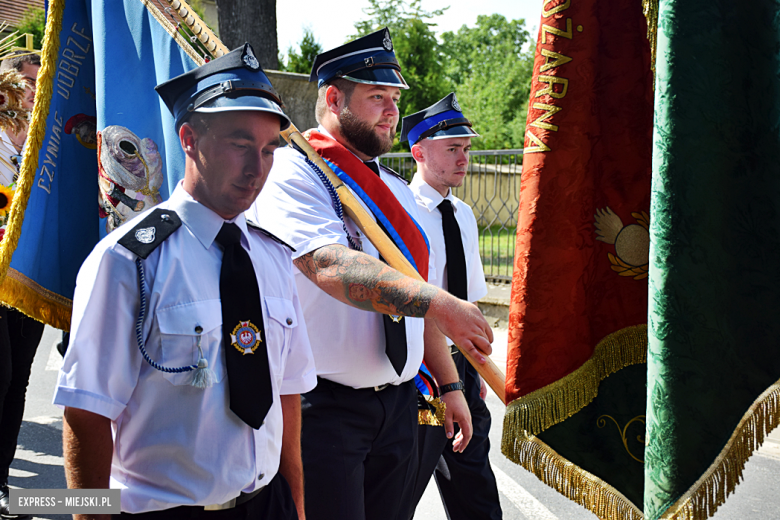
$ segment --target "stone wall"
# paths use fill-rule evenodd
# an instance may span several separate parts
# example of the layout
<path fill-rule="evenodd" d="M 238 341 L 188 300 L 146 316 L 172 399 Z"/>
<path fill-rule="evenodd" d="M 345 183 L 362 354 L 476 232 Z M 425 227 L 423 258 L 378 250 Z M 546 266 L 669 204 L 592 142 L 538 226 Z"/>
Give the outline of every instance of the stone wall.
<path fill-rule="evenodd" d="M 317 126 L 314 114 L 317 96 L 316 82 L 308 82 L 309 75 L 269 70 L 265 70 L 267 75 L 276 90 L 280 95 L 284 104 L 285 113 L 289 116 L 294 124 L 301 132 Z"/>

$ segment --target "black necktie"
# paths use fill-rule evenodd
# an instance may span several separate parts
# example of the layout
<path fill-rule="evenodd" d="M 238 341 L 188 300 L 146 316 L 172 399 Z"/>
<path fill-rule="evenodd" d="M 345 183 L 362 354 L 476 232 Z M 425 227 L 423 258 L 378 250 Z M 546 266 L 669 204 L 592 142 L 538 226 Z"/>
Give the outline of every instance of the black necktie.
<path fill-rule="evenodd" d="M 384 332 L 386 343 L 386 354 L 398 376 L 402 373 L 406 363 L 407 357 L 407 340 L 405 327 L 405 323 L 402 317 L 394 317 L 387 315 L 383 315 Z M 375 161 L 364 162 L 365 165 L 381 178 L 378 166 Z M 380 221 L 376 221 L 388 237 L 390 236 Z M 380 255 L 380 260 L 385 261 Z"/>
<path fill-rule="evenodd" d="M 370 169 L 378 176 L 381 178 L 378 165 L 375 161 L 369 161 L 363 163 Z"/>
<path fill-rule="evenodd" d="M 456 220 L 451 202 L 445 198 L 438 206 L 442 216 L 442 226 L 445 243 L 448 291 L 455 296 L 465 301 L 468 297 L 466 264 L 460 228 Z"/>
<path fill-rule="evenodd" d="M 254 269 L 250 257 L 240 243 L 241 231 L 235 223 L 224 223 L 215 240 L 224 248 L 220 277 L 220 291 L 223 325 L 223 334 L 230 398 L 230 408 L 237 416 L 254 429 L 259 429 L 273 402 L 273 398 L 259 289 Z"/>

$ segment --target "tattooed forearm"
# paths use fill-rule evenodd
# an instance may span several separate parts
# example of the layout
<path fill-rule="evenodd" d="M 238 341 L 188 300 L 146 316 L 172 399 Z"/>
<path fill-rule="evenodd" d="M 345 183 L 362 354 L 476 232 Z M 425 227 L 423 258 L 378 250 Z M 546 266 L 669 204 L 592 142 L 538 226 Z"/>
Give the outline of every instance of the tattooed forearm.
<path fill-rule="evenodd" d="M 304 275 L 330 295 L 346 303 L 361 309 L 388 314 L 421 317 L 425 316 L 438 289 L 426 283 L 407 277 L 378 260 L 364 253 L 351 250 L 341 245 L 334 244 L 320 248 L 295 260 L 295 264 Z"/>

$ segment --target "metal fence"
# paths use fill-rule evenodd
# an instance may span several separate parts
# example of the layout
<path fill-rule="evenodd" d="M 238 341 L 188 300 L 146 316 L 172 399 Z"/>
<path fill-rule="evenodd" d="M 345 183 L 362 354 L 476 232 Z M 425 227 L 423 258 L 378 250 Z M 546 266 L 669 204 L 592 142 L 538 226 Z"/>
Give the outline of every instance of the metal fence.
<path fill-rule="evenodd" d="M 462 186 L 453 190 L 454 194 L 473 208 L 479 230 L 480 252 L 487 280 L 493 282 L 510 282 L 514 263 L 515 236 L 522 165 L 522 150 L 487 150 L 470 152 L 470 161 L 468 173 Z M 390 153 L 380 157 L 381 163 L 401 174 L 406 180 L 411 180 L 416 167 L 411 153 Z"/>

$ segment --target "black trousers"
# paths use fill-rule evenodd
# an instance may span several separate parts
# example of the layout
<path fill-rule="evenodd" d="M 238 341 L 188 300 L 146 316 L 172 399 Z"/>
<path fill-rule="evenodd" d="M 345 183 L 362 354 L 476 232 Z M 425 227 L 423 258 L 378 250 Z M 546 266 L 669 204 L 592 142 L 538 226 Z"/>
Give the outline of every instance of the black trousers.
<path fill-rule="evenodd" d="M 44 328 L 44 324 L 33 319 L 14 309 L 0 307 L 0 483 L 7 482 L 10 466 L 15 456 L 17 441 L 24 413 L 26 391 L 28 384 L 32 365 Z"/>
<path fill-rule="evenodd" d="M 484 400 L 480 398 L 480 380 L 477 372 L 459 352 L 452 356 L 461 378 L 465 385 L 465 395 L 472 416 L 473 434 L 471 441 L 463 453 L 452 452 L 452 440 L 446 439 L 443 427 L 419 426 L 419 449 L 420 467 L 415 483 L 409 518 L 413 517 L 415 508 L 422 496 L 433 472 L 449 520 L 479 520 L 483 519 L 496 520 L 502 518 L 502 514 L 495 477 L 490 466 L 488 455 L 490 446 L 489 437 L 491 418 Z M 454 433 L 459 431 L 457 424 Z"/>
<path fill-rule="evenodd" d="M 405 520 L 417 468 L 417 416 L 416 389 L 412 381 L 378 391 L 371 389 L 354 389 L 319 378 L 317 387 L 310 392 L 302 395 L 302 456 L 304 468 L 306 513 L 308 520 Z"/>
<path fill-rule="evenodd" d="M 203 507 L 193 506 L 182 506 L 164 510 L 137 514 L 123 513 L 111 517 L 117 519 L 172 520 L 204 519 L 209 520 L 247 520 L 251 519 L 288 520 L 297 520 L 298 516 L 288 483 L 282 475 L 278 474 L 252 499 L 231 509 L 215 511 L 204 511 Z"/>

